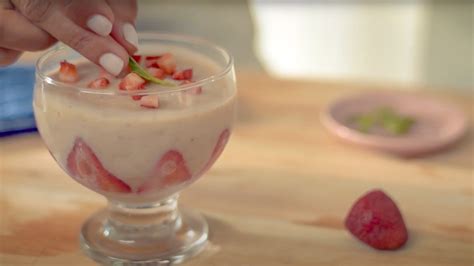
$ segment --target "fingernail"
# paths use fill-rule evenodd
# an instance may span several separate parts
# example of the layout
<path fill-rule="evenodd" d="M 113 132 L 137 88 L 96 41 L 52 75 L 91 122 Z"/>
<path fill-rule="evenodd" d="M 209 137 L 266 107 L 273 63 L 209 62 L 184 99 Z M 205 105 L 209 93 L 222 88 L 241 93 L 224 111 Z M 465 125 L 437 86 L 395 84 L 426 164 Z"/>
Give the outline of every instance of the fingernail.
<path fill-rule="evenodd" d="M 126 41 L 138 48 L 138 36 L 134 26 L 133 25 L 129 23 L 125 23 L 123 26 L 123 35 Z"/>
<path fill-rule="evenodd" d="M 93 15 L 93 16 L 89 18 L 87 22 L 87 26 L 93 31 L 100 35 L 104 36 L 108 36 L 111 33 L 112 29 L 112 23 L 105 17 L 101 15 Z"/>
<path fill-rule="evenodd" d="M 124 61 L 114 54 L 110 53 L 106 53 L 101 56 L 99 60 L 100 65 L 107 71 L 112 74 L 116 76 L 119 75 L 124 65 Z"/>

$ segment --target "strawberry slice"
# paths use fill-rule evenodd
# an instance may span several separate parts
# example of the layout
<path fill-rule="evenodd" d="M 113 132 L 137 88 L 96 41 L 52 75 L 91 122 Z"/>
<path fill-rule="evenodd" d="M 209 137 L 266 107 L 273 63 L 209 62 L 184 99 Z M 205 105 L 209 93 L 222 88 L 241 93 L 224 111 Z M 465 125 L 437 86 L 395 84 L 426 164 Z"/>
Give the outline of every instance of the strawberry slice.
<path fill-rule="evenodd" d="M 155 67 L 151 67 L 147 68 L 147 70 L 151 75 L 159 79 L 164 79 L 166 75 L 165 71 L 159 68 Z"/>
<path fill-rule="evenodd" d="M 173 74 L 176 68 L 176 61 L 174 57 L 171 53 L 164 53 L 160 58 L 156 60 L 156 62 L 159 68 L 163 69 L 167 74 Z"/>
<path fill-rule="evenodd" d="M 62 81 L 70 83 L 74 83 L 74 82 L 78 81 L 79 78 L 76 66 L 75 65 L 70 63 L 65 60 L 61 62 L 60 61 L 59 79 Z"/>
<path fill-rule="evenodd" d="M 144 95 L 146 96 L 142 96 L 139 100 L 140 100 L 140 104 L 142 107 L 158 109 L 159 107 L 159 99 L 158 95 Z"/>
<path fill-rule="evenodd" d="M 193 75 L 193 69 L 191 68 L 183 70 L 180 71 L 177 71 L 173 74 L 172 78 L 176 80 L 191 80 Z"/>
<path fill-rule="evenodd" d="M 88 84 L 89 89 L 90 88 L 97 89 L 107 88 L 110 83 L 110 82 L 107 78 L 103 77 L 102 77 L 95 80 L 94 80 Z"/>
<path fill-rule="evenodd" d="M 127 193 L 131 192 L 131 188 L 124 182 L 113 175 L 105 169 L 91 148 L 79 137 L 75 142 L 74 146 L 67 159 L 67 167 L 70 174 L 79 182 L 87 187 L 94 189 L 108 192 Z"/>
<path fill-rule="evenodd" d="M 198 176 L 204 173 L 209 170 L 222 153 L 229 139 L 230 135 L 230 131 L 229 129 L 225 129 L 220 135 L 218 140 L 215 146 L 210 158 L 204 167 L 200 172 L 199 170 Z"/>
<path fill-rule="evenodd" d="M 402 216 L 397 206 L 390 197 L 380 190 L 373 190 L 364 195 L 355 202 L 345 220 L 345 226 L 354 236 L 363 242 L 376 249 L 387 250 L 393 250 L 399 248 L 405 244 L 408 238 L 408 233 Z"/>
<path fill-rule="evenodd" d="M 202 87 L 200 86 L 196 86 L 191 88 L 186 91 L 187 92 L 194 95 L 198 95 L 202 93 Z M 184 80 L 182 81 L 181 81 L 180 85 L 184 85 L 193 83 L 193 82 L 188 80 Z"/>
<path fill-rule="evenodd" d="M 157 189 L 161 187 L 166 187 L 176 185 L 188 181 L 192 177 L 187 167 L 183 157 L 181 153 L 175 150 L 170 150 L 163 155 L 157 164 L 154 176 L 147 181 L 139 187 L 138 192 L 148 192 Z"/>

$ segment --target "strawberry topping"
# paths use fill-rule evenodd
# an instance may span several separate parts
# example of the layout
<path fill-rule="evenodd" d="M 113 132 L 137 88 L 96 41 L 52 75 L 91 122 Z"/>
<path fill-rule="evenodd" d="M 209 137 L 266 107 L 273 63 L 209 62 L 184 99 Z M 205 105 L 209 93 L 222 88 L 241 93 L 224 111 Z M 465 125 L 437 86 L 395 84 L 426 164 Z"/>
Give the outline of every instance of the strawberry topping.
<path fill-rule="evenodd" d="M 173 75 L 172 78 L 176 80 L 191 80 L 193 76 L 193 69 L 191 68 L 183 70 L 180 71 L 176 71 Z"/>
<path fill-rule="evenodd" d="M 163 79 L 167 76 L 166 75 L 165 71 L 159 68 L 154 67 L 150 67 L 146 69 L 151 75 L 159 79 Z"/>
<path fill-rule="evenodd" d="M 174 57 L 171 53 L 165 53 L 159 59 L 158 58 L 156 62 L 159 68 L 163 69 L 167 74 L 173 74 L 176 68 L 176 61 Z"/>
<path fill-rule="evenodd" d="M 59 79 L 62 81 L 70 83 L 74 83 L 74 82 L 78 81 L 79 78 L 76 66 L 75 65 L 70 63 L 65 60 L 61 62 L 60 61 Z"/>
<path fill-rule="evenodd" d="M 146 81 L 137 74 L 132 72 L 128 74 L 123 78 L 119 84 L 119 88 L 120 90 L 133 91 L 140 90 L 144 88 Z"/>
<path fill-rule="evenodd" d="M 89 89 L 90 88 L 97 89 L 107 88 L 110 83 L 110 82 L 107 78 L 103 77 L 102 77 L 95 80 L 94 80 L 88 84 Z"/>

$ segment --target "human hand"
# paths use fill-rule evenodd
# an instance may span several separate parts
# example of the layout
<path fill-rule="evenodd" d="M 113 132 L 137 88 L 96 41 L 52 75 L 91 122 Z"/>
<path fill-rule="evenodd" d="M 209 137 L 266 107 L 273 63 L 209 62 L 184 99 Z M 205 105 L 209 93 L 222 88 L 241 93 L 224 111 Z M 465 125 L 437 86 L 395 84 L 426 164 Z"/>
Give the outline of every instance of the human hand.
<path fill-rule="evenodd" d="M 93 62 L 101 66 L 113 75 L 119 75 L 127 65 L 129 54 L 133 54 L 137 50 L 138 42 L 137 34 L 134 26 L 137 10 L 136 0 L 88 0 L 84 1 L 72 0 L 0 0 L 0 65 L 7 65 L 16 61 L 23 51 L 36 51 L 46 49 L 59 40 L 74 49 Z"/>

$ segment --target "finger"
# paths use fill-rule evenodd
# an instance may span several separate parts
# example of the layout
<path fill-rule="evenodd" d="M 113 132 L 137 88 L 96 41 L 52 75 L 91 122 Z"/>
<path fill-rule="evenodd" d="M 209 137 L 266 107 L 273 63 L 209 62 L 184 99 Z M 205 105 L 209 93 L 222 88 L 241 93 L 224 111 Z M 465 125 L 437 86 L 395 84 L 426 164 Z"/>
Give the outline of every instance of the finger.
<path fill-rule="evenodd" d="M 0 49 L 0 66 L 6 66 L 12 64 L 17 61 L 20 56 L 21 56 L 22 52 L 9 49 L 1 48 Z"/>
<path fill-rule="evenodd" d="M 70 1 L 70 3 L 64 7 L 67 18 L 68 17 L 78 25 L 84 28 L 87 28 L 98 34 L 102 36 L 107 36 L 111 33 L 114 20 L 114 16 L 113 12 L 105 0 L 96 0 L 92 1 L 87 1 L 86 3 L 83 1 Z"/>
<path fill-rule="evenodd" d="M 23 16 L 15 10 L 0 10 L 0 47 L 23 51 L 34 51 L 43 50 L 53 45 L 56 41 L 53 37 L 43 30 L 31 23 Z"/>
<path fill-rule="evenodd" d="M 113 36 L 115 40 L 127 49 L 127 51 L 131 54 L 135 53 L 138 47 L 138 36 L 135 27 L 135 21 L 137 13 L 137 4 L 135 0 L 107 0 L 108 3 L 114 14 L 115 18 L 111 35 Z"/>
<path fill-rule="evenodd" d="M 30 19 L 33 19 L 34 23 L 52 35 L 52 36 L 68 45 L 93 62 L 101 66 L 110 73 L 116 76 L 123 71 L 128 60 L 128 52 L 110 36 L 104 37 L 96 34 L 79 26 L 66 16 L 64 12 L 55 1 L 41 0 L 29 0 L 27 6 L 23 2 L 27 0 L 14 0 L 13 3 L 22 13 Z M 41 6 L 45 4 L 48 6 Z"/>

